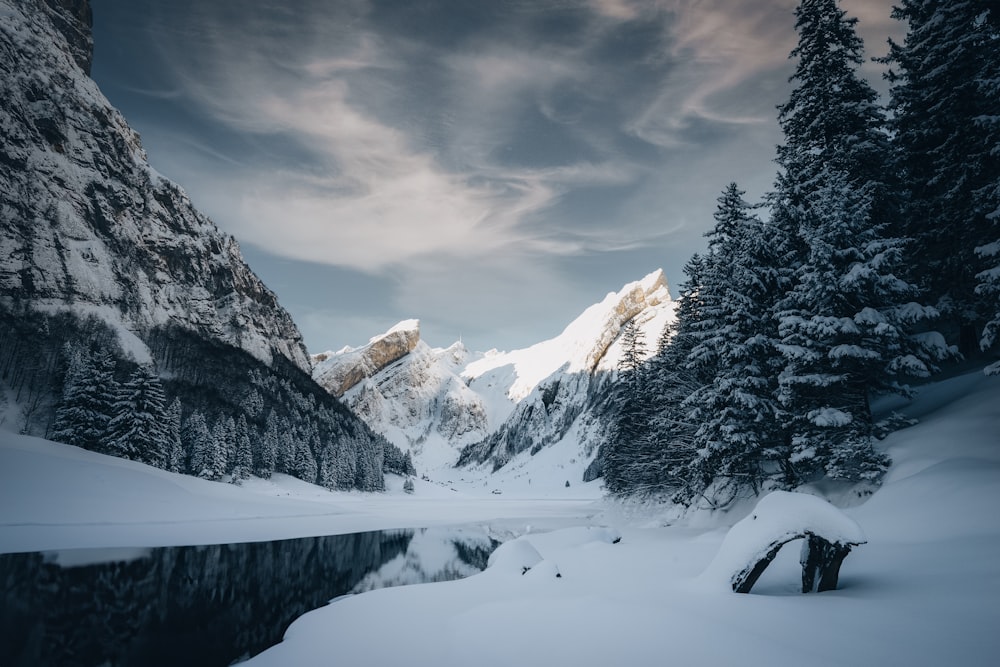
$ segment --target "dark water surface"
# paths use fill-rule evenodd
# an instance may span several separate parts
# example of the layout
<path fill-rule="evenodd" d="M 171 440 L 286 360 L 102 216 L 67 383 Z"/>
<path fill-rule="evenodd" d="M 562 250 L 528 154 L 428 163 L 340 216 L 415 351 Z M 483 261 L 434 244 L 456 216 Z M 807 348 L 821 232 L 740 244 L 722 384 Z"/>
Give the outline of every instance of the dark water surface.
<path fill-rule="evenodd" d="M 481 571 L 497 543 L 478 527 L 380 531 L 266 542 L 142 549 L 70 550 L 55 552 L 0 555 L 0 667 L 81 666 L 227 665 L 256 654 L 279 642 L 292 620 L 340 595 L 396 585 L 456 579 Z M 372 640 L 377 642 L 386 629 L 372 628 Z"/>

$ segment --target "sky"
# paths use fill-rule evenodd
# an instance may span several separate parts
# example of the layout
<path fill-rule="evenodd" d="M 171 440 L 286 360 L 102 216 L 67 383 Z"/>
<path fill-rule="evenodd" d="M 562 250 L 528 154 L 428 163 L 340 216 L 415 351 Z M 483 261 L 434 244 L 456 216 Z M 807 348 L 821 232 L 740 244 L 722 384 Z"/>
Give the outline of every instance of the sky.
<path fill-rule="evenodd" d="M 555 336 L 588 305 L 662 267 L 675 297 L 686 259 L 702 249 L 721 189 L 734 180 L 757 202 L 774 183 L 774 148 L 781 140 L 775 109 L 789 94 L 796 0 L 176 0 L 93 0 L 95 45 L 93 77 L 142 138 L 153 167 L 183 187 L 197 207 L 239 241 L 248 262 L 292 314 L 311 353 L 360 345 L 403 319 L 420 318 L 422 339 L 436 347 L 462 339 L 471 350 L 516 349 Z M 901 38 L 904 26 L 890 18 L 892 0 L 841 0 L 842 7 L 858 19 L 869 56 L 885 55 L 887 37 Z M 883 92 L 880 65 L 868 62 L 862 72 Z"/>

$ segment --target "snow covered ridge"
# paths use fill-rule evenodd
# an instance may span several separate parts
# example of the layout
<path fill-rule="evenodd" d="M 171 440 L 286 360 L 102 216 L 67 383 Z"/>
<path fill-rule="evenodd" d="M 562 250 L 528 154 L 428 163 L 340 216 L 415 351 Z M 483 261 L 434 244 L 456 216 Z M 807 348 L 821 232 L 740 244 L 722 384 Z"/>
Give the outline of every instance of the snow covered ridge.
<path fill-rule="evenodd" d="M 419 320 L 407 320 L 397 324 L 385 333 L 371 338 L 368 344 L 358 349 L 346 347 L 335 353 L 330 351 L 312 356 L 314 379 L 332 394 L 339 397 L 363 380 L 375 374 L 412 351 L 419 340 Z"/>
<path fill-rule="evenodd" d="M 183 191 L 151 170 L 139 138 L 86 74 L 90 56 L 89 3 L 66 0 L 0 0 L 0 44 L 5 55 L 0 64 L 0 127 L 4 128 L 0 169 L 0 255 L 0 301 L 9 307 L 14 302 L 49 312 L 64 310 L 81 315 L 94 314 L 122 333 L 122 345 L 140 361 L 149 354 L 134 344 L 157 326 L 180 326 L 243 349 L 269 365 L 279 355 L 308 373 L 310 366 L 301 336 L 288 314 L 243 260 L 238 244 L 194 208 Z"/>
<path fill-rule="evenodd" d="M 342 400 L 379 433 L 404 450 L 411 451 L 421 472 L 453 466 L 463 448 L 471 453 L 461 460 L 467 463 L 486 463 L 488 468 L 501 468 L 522 452 L 536 453 L 542 448 L 559 443 L 573 430 L 574 440 L 565 459 L 574 461 L 558 482 L 581 479 L 588 460 L 592 459 L 602 429 L 595 411 L 621 358 L 622 346 L 618 339 L 625 322 L 636 321 L 646 337 L 648 354 L 673 316 L 674 306 L 661 269 L 606 296 L 570 323 L 559 336 L 518 351 L 471 353 L 460 341 L 447 348 L 432 348 L 419 338 L 419 324 L 415 319 L 402 322 L 364 346 L 316 355 L 313 377 L 336 396 L 342 388 Z"/>
<path fill-rule="evenodd" d="M 627 284 L 620 291 L 609 293 L 601 302 L 589 307 L 556 337 L 521 350 L 491 354 L 468 365 L 461 376 L 475 384 L 510 378 L 506 391 L 507 397 L 516 402 L 525 398 L 543 381 L 558 371 L 569 373 L 591 373 L 597 370 L 614 370 L 620 358 L 621 349 L 612 347 L 625 323 L 637 317 L 653 333 L 652 342 L 660 336 L 657 326 L 662 330 L 672 314 L 673 305 L 662 269 L 658 269 L 638 281 Z"/>

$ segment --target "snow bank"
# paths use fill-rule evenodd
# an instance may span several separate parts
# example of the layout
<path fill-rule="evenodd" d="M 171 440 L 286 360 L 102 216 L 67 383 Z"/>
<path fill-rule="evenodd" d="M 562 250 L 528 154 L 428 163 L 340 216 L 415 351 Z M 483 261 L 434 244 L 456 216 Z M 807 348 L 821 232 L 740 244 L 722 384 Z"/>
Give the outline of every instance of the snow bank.
<path fill-rule="evenodd" d="M 750 515 L 734 525 L 727 533 L 717 555 L 698 579 L 707 587 L 732 590 L 734 576 L 763 559 L 776 544 L 782 544 L 811 533 L 833 543 L 857 545 L 868 541 L 857 522 L 822 498 L 806 494 L 781 491 L 774 491 L 760 500 Z"/>
<path fill-rule="evenodd" d="M 701 574 L 722 550 L 727 531 L 676 525 L 622 523 L 620 529 L 575 527 L 545 532 L 539 530 L 589 523 L 596 508 L 587 502 L 512 500 L 508 494 L 478 498 L 445 489 L 431 499 L 432 485 L 418 479 L 417 494 L 333 494 L 313 487 L 321 502 L 287 479 L 258 480 L 243 489 L 175 476 L 137 464 L 0 432 L 0 543 L 25 545 L 32 540 L 55 549 L 77 546 L 129 546 L 194 543 L 200 538 L 256 533 L 262 539 L 330 532 L 480 521 L 501 520 L 538 554 L 534 575 L 490 570 L 461 581 L 380 590 L 342 599 L 302 616 L 290 626 L 282 643 L 253 658 L 249 665 L 364 665 L 580 667 L 683 665 L 687 666 L 804 664 L 825 667 L 876 665 L 993 667 L 1000 647 L 996 630 L 1000 625 L 1000 524 L 995 515 L 1000 503 L 1000 379 L 976 373 L 921 388 L 916 399 L 891 408 L 921 421 L 879 443 L 895 460 L 889 476 L 868 501 L 844 513 L 863 526 L 870 542 L 847 558 L 838 590 L 819 596 L 802 595 L 797 555 L 784 548 L 748 597 L 702 585 Z M 811 525 L 855 539 L 853 525 Z"/>
<path fill-rule="evenodd" d="M 496 549 L 490 556 L 487 566 L 494 571 L 513 572 L 517 574 L 522 574 L 535 566 L 544 559 L 527 538 L 522 537 L 505 543 Z"/>
<path fill-rule="evenodd" d="M 416 496 L 403 493 L 401 480 L 389 478 L 389 493 L 333 492 L 278 473 L 269 480 L 250 478 L 241 487 L 168 472 L 139 463 L 7 431 L 0 428 L 0 553 L 86 548 L 147 547 L 269 540 L 395 528 L 415 528 L 495 521 L 522 531 L 526 522 L 544 526 L 564 525 L 566 521 L 583 521 L 594 512 L 592 501 L 478 498 L 418 480 Z"/>

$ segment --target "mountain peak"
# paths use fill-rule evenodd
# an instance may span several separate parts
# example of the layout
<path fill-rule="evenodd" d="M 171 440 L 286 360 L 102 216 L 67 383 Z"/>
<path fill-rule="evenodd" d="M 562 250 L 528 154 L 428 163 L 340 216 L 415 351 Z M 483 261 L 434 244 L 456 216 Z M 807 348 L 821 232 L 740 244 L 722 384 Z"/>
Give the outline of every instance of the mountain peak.
<path fill-rule="evenodd" d="M 340 397 L 347 391 L 362 381 L 371 377 L 386 367 L 413 351 L 420 341 L 419 320 L 415 319 L 402 320 L 383 334 L 372 337 L 367 344 L 359 348 L 346 347 L 338 352 L 325 352 L 311 357 L 314 364 L 313 377 L 317 382 L 335 396 Z"/>
<path fill-rule="evenodd" d="M 601 368 L 613 369 L 617 364 L 617 358 L 609 358 L 608 354 L 625 324 L 634 318 L 651 322 L 649 334 L 657 336 L 672 315 L 674 307 L 662 269 L 657 269 L 640 280 L 629 283 L 616 292 L 609 292 L 602 301 L 589 307 L 566 327 L 558 336 L 524 349 L 487 355 L 466 367 L 463 377 L 470 381 L 500 368 L 511 366 L 515 378 L 508 391 L 508 397 L 515 401 L 524 398 L 543 380 L 561 368 L 569 372 L 591 373 Z"/>

